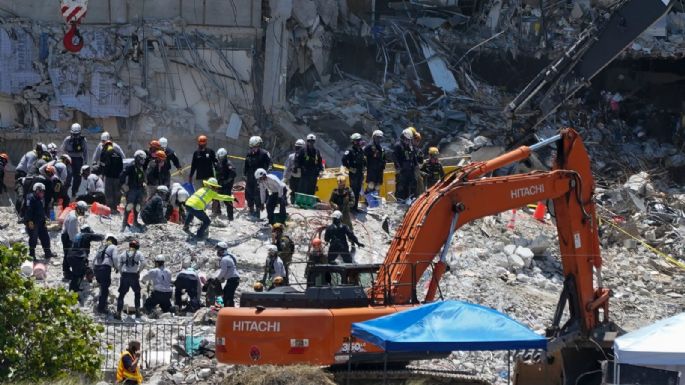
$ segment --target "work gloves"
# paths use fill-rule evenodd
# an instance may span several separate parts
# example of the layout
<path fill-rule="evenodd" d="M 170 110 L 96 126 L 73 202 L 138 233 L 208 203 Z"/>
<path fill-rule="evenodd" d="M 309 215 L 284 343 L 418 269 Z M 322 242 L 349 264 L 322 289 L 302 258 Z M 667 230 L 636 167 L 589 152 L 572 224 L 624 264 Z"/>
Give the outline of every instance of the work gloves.
<path fill-rule="evenodd" d="M 28 221 L 27 223 L 27 227 L 31 230 L 34 230 L 35 229 L 35 225 L 33 221 Z"/>

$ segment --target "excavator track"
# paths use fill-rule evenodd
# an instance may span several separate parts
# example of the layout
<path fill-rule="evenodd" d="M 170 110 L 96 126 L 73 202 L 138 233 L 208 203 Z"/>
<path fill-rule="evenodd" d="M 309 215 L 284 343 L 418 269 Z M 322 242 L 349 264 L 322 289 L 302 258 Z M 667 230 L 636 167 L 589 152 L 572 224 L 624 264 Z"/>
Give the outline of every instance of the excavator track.
<path fill-rule="evenodd" d="M 417 368 L 396 369 L 384 371 L 382 369 L 376 370 L 353 370 L 348 372 L 343 366 L 333 370 L 336 383 L 342 385 L 375 385 L 379 384 L 396 385 L 426 385 L 430 384 L 449 385 L 488 385 L 492 384 L 480 376 L 464 374 L 463 372 L 440 370 L 421 369 Z"/>

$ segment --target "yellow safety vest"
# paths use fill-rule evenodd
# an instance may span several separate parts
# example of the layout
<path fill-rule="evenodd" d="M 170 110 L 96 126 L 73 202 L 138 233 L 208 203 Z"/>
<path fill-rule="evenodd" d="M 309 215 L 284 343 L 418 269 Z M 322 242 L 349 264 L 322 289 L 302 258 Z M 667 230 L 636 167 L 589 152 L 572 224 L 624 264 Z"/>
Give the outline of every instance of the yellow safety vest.
<path fill-rule="evenodd" d="M 204 211 L 209 204 L 214 200 L 225 201 L 229 201 L 229 202 L 234 200 L 231 195 L 225 195 L 219 194 L 213 190 L 205 187 L 202 187 L 191 196 L 186 202 L 186 206 L 190 207 L 196 210 Z"/>
<path fill-rule="evenodd" d="M 135 381 L 139 384 L 143 383 L 143 378 L 139 368 L 137 365 L 135 371 L 133 372 L 128 371 L 124 366 L 123 360 L 124 356 L 128 355 L 133 359 L 132 355 L 128 351 L 124 351 L 121 355 L 118 364 L 116 375 L 116 380 L 118 384 L 127 380 L 131 380 Z"/>

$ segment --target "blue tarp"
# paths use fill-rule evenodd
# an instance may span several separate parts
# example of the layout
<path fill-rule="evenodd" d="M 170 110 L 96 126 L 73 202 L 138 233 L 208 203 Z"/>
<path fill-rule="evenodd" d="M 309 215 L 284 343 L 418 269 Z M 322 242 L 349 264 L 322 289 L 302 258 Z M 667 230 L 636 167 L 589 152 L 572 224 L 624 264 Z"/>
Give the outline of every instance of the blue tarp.
<path fill-rule="evenodd" d="M 451 300 L 435 302 L 371 320 L 352 324 L 352 335 L 378 346 L 388 352 L 438 352 L 490 350 L 546 349 L 547 343 L 545 337 L 538 335 L 524 325 L 493 309 L 460 301 Z"/>

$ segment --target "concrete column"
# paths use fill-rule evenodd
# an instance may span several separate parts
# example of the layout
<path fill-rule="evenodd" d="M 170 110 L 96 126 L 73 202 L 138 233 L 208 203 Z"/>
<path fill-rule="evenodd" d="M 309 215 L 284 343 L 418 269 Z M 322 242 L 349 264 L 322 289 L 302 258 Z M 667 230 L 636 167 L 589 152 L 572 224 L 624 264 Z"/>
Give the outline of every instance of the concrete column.
<path fill-rule="evenodd" d="M 288 44 L 289 35 L 286 29 L 286 21 L 290 17 L 292 10 L 292 0 L 270 0 L 271 16 L 266 31 L 266 39 L 262 103 L 264 108 L 267 113 L 285 105 L 286 99 Z"/>

